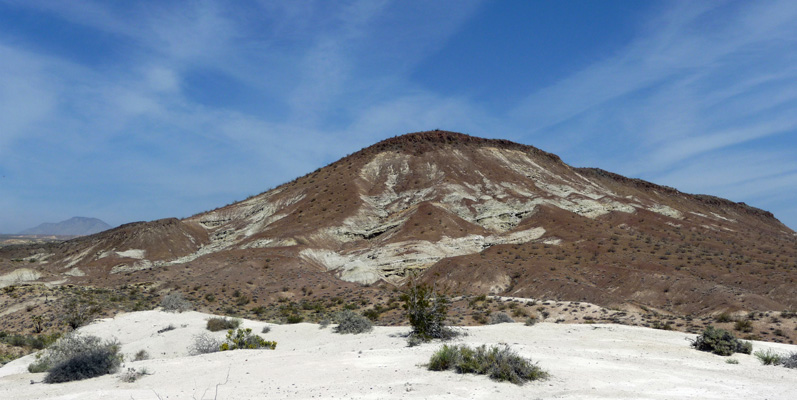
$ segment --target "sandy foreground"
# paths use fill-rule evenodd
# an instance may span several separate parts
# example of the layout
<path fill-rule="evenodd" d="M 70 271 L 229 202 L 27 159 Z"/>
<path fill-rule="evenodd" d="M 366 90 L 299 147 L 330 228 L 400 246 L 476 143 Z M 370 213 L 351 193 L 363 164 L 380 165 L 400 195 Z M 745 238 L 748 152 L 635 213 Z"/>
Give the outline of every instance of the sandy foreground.
<path fill-rule="evenodd" d="M 688 339 L 696 335 L 619 325 L 580 325 L 541 323 L 529 327 L 519 323 L 461 328 L 467 335 L 453 342 L 474 345 L 508 344 L 520 354 L 531 358 L 551 374 L 550 379 L 519 385 L 492 381 L 484 376 L 428 371 L 422 366 L 441 343 L 431 343 L 409 348 L 402 336 L 410 331 L 408 327 L 377 327 L 369 334 L 341 335 L 313 324 L 277 325 L 245 320 L 243 325 L 258 333 L 268 324 L 272 332 L 260 336 L 278 342 L 276 350 L 237 350 L 189 357 L 186 350 L 194 335 L 204 332 L 208 314 L 189 312 L 178 314 L 155 311 L 145 311 L 119 315 L 113 319 L 100 320 L 79 330 L 85 333 L 120 340 L 127 361 L 144 348 L 152 358 L 135 362 L 126 361 L 121 370 L 146 368 L 151 373 L 131 383 L 122 382 L 117 374 L 81 381 L 59 384 L 41 384 L 44 374 L 27 373 L 27 365 L 34 359 L 32 355 L 13 361 L 0 369 L 0 399 L 261 399 L 265 398 L 292 399 L 354 398 L 362 399 L 404 398 L 431 399 L 704 399 L 794 399 L 797 395 L 797 370 L 762 365 L 753 355 L 733 355 L 739 364 L 726 364 L 726 358 L 690 349 Z M 754 351 L 772 349 L 782 353 L 797 352 L 797 346 L 754 341 Z M 172 323 L 177 329 L 161 333 L 156 332 Z M 220 339 L 225 332 L 216 332 Z"/>

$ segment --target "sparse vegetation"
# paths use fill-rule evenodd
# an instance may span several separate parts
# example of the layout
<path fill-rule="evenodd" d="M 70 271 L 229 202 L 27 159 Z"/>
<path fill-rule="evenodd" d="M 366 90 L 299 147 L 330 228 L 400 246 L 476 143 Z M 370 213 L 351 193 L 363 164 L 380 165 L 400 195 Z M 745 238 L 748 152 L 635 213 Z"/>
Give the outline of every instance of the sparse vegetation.
<path fill-rule="evenodd" d="M 488 348 L 484 345 L 474 348 L 464 345 L 443 345 L 437 352 L 433 354 L 428 365 L 429 370 L 437 371 L 452 370 L 458 373 L 470 373 L 487 375 L 492 379 L 499 381 L 508 381 L 519 385 L 525 382 L 546 378 L 548 374 L 529 360 L 520 356 L 507 346 L 502 347 L 494 346 Z"/>
<path fill-rule="evenodd" d="M 737 320 L 734 325 L 734 330 L 746 333 L 752 332 L 753 330 L 752 322 L 748 319 L 743 319 L 745 320 Z"/>
<path fill-rule="evenodd" d="M 740 363 L 739 362 L 737 359 L 732 359 L 730 358 L 725 361 L 727 365 L 728 364 L 732 364 L 736 365 Z"/>
<path fill-rule="evenodd" d="M 118 377 L 123 382 L 131 383 L 134 382 L 144 375 L 149 375 L 149 371 L 145 368 L 140 369 L 142 370 L 137 370 L 133 368 L 129 368 Z"/>
<path fill-rule="evenodd" d="M 734 335 L 723 329 L 717 329 L 712 326 L 708 326 L 696 339 L 692 341 L 691 346 L 700 351 L 704 351 L 723 356 L 728 356 L 734 353 L 750 354 L 752 350 L 752 343 L 740 340 L 734 337 Z"/>
<path fill-rule="evenodd" d="M 225 342 L 221 344 L 219 349 L 223 351 L 241 349 L 266 349 L 275 350 L 277 343 L 273 341 L 267 341 L 257 335 L 252 334 L 252 330 L 249 328 L 243 329 L 234 330 L 230 329 L 227 334 Z"/>
<path fill-rule="evenodd" d="M 492 325 L 496 324 L 507 323 L 514 323 L 515 321 L 507 314 L 503 312 L 497 312 L 490 315 L 489 323 Z"/>
<path fill-rule="evenodd" d="M 733 318 L 730 314 L 726 312 L 722 312 L 715 317 L 715 321 L 718 323 L 724 323 L 733 322 Z"/>
<path fill-rule="evenodd" d="M 780 361 L 781 365 L 787 368 L 793 369 L 797 369 L 797 352 L 792 352 L 787 356 L 783 356 Z"/>
<path fill-rule="evenodd" d="M 207 321 L 206 329 L 212 332 L 234 329 L 238 328 L 241 324 L 241 320 L 237 318 L 229 319 L 225 317 L 210 317 Z"/>
<path fill-rule="evenodd" d="M 145 350 L 143 349 L 139 351 L 134 355 L 133 361 L 139 361 L 146 360 L 150 358 L 149 353 Z"/>
<path fill-rule="evenodd" d="M 187 311 L 192 309 L 192 303 L 185 299 L 181 293 L 177 292 L 171 292 L 162 299 L 160 305 L 164 311 L 173 312 L 182 312 Z"/>
<path fill-rule="evenodd" d="M 0 343 L 4 343 L 14 347 L 29 348 L 37 350 L 41 350 L 45 348 L 56 341 L 61 335 L 60 333 L 31 335 L 11 334 L 0 330 Z"/>
<path fill-rule="evenodd" d="M 84 325 L 93 319 L 94 316 L 100 312 L 100 308 L 98 305 L 73 297 L 65 301 L 63 309 L 61 313 L 63 320 L 67 326 L 74 330 Z"/>
<path fill-rule="evenodd" d="M 531 326 L 535 325 L 538 321 L 538 318 L 535 316 L 528 316 L 530 317 L 526 318 L 525 323 L 526 326 Z"/>
<path fill-rule="evenodd" d="M 761 361 L 763 365 L 776 365 L 780 364 L 781 360 L 781 356 L 775 352 L 771 349 L 767 349 L 766 351 L 759 350 L 753 354 Z"/>
<path fill-rule="evenodd" d="M 207 333 L 203 333 L 193 336 L 192 342 L 188 348 L 188 355 L 195 355 L 206 354 L 220 351 L 223 341 L 216 338 Z"/>
<path fill-rule="evenodd" d="M 349 310 L 345 310 L 337 314 L 337 319 L 338 325 L 332 330 L 336 333 L 345 334 L 357 334 L 371 331 L 373 327 L 371 320 L 361 315 Z"/>

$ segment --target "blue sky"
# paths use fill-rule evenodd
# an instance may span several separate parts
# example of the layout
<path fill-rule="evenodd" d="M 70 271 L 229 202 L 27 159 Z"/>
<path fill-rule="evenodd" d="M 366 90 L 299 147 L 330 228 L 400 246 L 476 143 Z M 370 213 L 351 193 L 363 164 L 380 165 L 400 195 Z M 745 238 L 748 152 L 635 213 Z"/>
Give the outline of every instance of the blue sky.
<path fill-rule="evenodd" d="M 674 187 L 685 192 L 717 195 L 769 210 L 790 227 L 797 228 L 797 22 L 797 2 L 791 1 L 411 1 L 139 1 L 135 2 L 0 0 L 0 210 L 0 232 L 11 233 L 45 222 L 56 222 L 75 216 L 97 217 L 113 225 L 134 221 L 187 216 L 260 193 L 385 138 L 409 132 L 441 128 L 489 138 L 505 138 L 556 153 L 571 165 L 596 167 Z"/>

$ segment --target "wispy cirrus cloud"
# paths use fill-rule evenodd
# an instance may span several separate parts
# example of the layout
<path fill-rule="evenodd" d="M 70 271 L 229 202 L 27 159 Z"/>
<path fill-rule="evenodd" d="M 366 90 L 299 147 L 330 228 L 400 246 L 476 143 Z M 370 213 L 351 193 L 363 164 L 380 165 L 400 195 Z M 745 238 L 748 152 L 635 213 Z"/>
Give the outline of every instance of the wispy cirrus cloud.
<path fill-rule="evenodd" d="M 531 94 L 512 111 L 512 118 L 529 123 L 533 136 L 568 158 L 614 170 L 621 173 L 675 186 L 687 191 L 712 193 L 766 208 L 782 208 L 783 204 L 772 199 L 793 196 L 792 154 L 783 150 L 797 148 L 797 44 L 797 4 L 787 1 L 761 3 L 747 2 L 679 3 L 649 21 L 643 35 L 616 53 L 542 90 Z"/>
<path fill-rule="evenodd" d="M 4 175 L 0 204 L 17 212 L 0 220 L 0 231 L 14 231 L 42 221 L 64 219 L 77 214 L 96 216 L 115 223 L 195 213 L 253 194 L 303 174 L 387 136 L 434 128 L 457 130 L 482 136 L 509 138 L 558 153 L 570 164 L 599 167 L 696 192 L 707 192 L 790 214 L 785 199 L 792 199 L 793 170 L 787 149 L 797 147 L 797 26 L 797 6 L 788 1 L 757 2 L 659 3 L 624 46 L 537 91 L 507 94 L 522 100 L 505 110 L 486 103 L 465 86 L 446 93 L 416 79 L 415 72 L 462 33 L 488 3 L 476 1 L 313 1 L 228 3 L 148 1 L 134 3 L 22 1 L 0 0 L 5 10 L 41 19 L 80 40 L 22 30 L 0 30 L 0 170 Z M 513 57 L 490 53 L 489 43 L 467 43 L 461 48 L 486 57 Z M 481 67 L 477 64 L 455 66 L 464 69 Z M 59 203 L 48 194 L 59 193 Z"/>
<path fill-rule="evenodd" d="M 414 121 L 416 110 L 406 102 L 420 92 L 401 73 L 445 41 L 477 6 L 477 2 L 436 3 L 381 1 L 258 3 L 221 4 L 213 2 L 140 2 L 127 5 L 92 1 L 70 4 L 43 1 L 1 2 L 8 10 L 46 18 L 63 31 L 83 34 L 85 43 L 72 43 L 53 37 L 35 39 L 33 34 L 0 31 L 0 101 L 4 116 L 0 120 L 0 170 L 5 175 L 0 202 L 16 212 L 0 221 L 0 231 L 12 232 L 44 220 L 59 220 L 76 214 L 97 216 L 114 223 L 183 215 L 214 207 L 284 182 L 388 135 L 403 133 L 407 124 L 391 123 L 395 130 L 385 131 L 379 121 Z M 436 109 L 451 111 L 453 102 L 441 98 L 443 104 L 426 103 L 425 113 L 434 115 Z M 97 46 L 97 55 L 86 55 L 81 46 Z M 389 116 L 382 111 L 390 104 L 399 104 Z M 49 194 L 71 192 L 55 201 Z M 413 8 L 423 18 L 405 14 Z M 383 61 L 389 61 L 382 69 L 373 67 Z M 374 53 L 382 44 L 391 46 Z"/>

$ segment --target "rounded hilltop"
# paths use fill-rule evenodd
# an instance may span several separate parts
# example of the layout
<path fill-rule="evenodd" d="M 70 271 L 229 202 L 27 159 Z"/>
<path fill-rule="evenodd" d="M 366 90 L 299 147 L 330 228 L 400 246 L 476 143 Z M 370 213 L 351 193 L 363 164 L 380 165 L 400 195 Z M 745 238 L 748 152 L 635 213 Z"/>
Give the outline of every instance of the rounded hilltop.
<path fill-rule="evenodd" d="M 435 129 L 437 130 L 414 132 L 392 137 L 378 142 L 351 155 L 353 157 L 366 156 L 387 151 L 396 151 L 415 155 L 419 155 L 429 151 L 438 150 L 446 146 L 468 146 L 481 147 L 485 146 L 506 149 L 512 149 L 546 157 L 557 162 L 562 162 L 557 155 L 543 151 L 535 147 L 514 142 L 504 139 L 488 139 L 457 132 Z"/>

